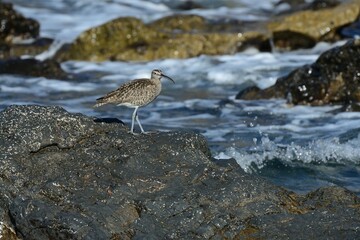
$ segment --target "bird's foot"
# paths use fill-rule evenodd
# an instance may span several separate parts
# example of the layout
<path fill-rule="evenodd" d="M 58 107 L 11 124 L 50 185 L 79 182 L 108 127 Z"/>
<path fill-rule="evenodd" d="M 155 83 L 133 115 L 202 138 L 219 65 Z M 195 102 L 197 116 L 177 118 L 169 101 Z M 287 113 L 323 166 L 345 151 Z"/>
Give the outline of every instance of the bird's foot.
<path fill-rule="evenodd" d="M 138 133 L 136 133 L 132 131 L 128 131 L 128 133 L 133 135 L 136 136 L 141 135 Z"/>
<path fill-rule="evenodd" d="M 156 134 L 158 132 L 154 131 L 146 131 L 148 132 L 143 131 L 142 133 L 141 131 L 141 134 L 148 135 Z"/>
<path fill-rule="evenodd" d="M 128 133 L 133 135 L 136 136 L 140 135 L 141 134 L 148 135 L 152 135 L 157 133 L 159 132 L 153 131 L 142 131 L 141 133 L 137 133 L 130 131 L 128 131 Z"/>

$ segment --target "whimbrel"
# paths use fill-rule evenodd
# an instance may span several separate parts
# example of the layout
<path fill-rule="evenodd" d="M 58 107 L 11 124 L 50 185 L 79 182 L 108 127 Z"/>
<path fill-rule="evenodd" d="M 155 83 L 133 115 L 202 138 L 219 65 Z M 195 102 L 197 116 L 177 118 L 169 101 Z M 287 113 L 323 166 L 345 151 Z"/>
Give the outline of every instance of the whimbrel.
<path fill-rule="evenodd" d="M 134 135 L 134 124 L 135 120 L 136 120 L 141 130 L 141 133 L 146 133 L 143 128 L 139 120 L 137 112 L 139 108 L 147 105 L 153 101 L 161 92 L 162 86 L 160 79 L 163 77 L 167 78 L 175 83 L 173 79 L 163 74 L 161 70 L 156 69 L 152 71 L 150 80 L 146 78 L 140 79 L 136 79 L 126 83 L 122 85 L 117 89 L 108 93 L 104 96 L 97 99 L 94 107 L 98 107 L 107 104 L 114 104 L 120 106 L 125 106 L 131 108 L 135 108 L 132 117 L 131 129 L 130 132 Z"/>

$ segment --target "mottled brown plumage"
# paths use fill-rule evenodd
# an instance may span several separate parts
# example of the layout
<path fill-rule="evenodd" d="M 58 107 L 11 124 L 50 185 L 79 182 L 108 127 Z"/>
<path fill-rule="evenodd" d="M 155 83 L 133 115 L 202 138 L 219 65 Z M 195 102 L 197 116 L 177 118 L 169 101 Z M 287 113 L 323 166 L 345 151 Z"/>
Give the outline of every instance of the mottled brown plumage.
<path fill-rule="evenodd" d="M 126 83 L 121 86 L 117 89 L 109 93 L 102 97 L 97 99 L 97 103 L 93 107 L 98 107 L 107 104 L 115 104 L 121 106 L 125 106 L 131 108 L 135 108 L 132 117 L 131 133 L 133 133 L 134 127 L 135 118 L 138 123 L 141 130 L 141 133 L 145 133 L 138 118 L 137 112 L 138 108 L 146 105 L 152 102 L 161 92 L 162 86 L 160 79 L 164 76 L 174 82 L 174 80 L 167 76 L 163 74 L 161 70 L 156 69 L 152 71 L 150 79 L 136 79 Z"/>
<path fill-rule="evenodd" d="M 117 89 L 113 91 L 98 99 L 95 107 L 101 106 L 105 104 L 111 103 L 113 104 L 120 105 L 141 106 L 145 106 L 151 102 L 160 94 L 161 90 L 161 81 L 154 79 L 137 79 L 130 82 L 124 84 Z"/>

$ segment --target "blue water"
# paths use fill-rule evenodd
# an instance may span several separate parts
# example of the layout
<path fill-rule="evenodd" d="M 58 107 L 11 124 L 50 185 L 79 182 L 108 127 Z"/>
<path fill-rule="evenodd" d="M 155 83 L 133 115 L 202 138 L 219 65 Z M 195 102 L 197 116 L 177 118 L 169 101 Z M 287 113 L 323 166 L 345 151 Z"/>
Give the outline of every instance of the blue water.
<path fill-rule="evenodd" d="M 263 89 L 274 84 L 277 78 L 300 66 L 314 62 L 320 54 L 330 48 L 345 43 L 338 42 L 334 44 L 320 43 L 311 49 L 280 53 L 262 53 L 253 48 L 234 55 L 212 56 L 204 56 L 188 59 L 168 59 L 146 62 L 89 62 L 71 61 L 62 63 L 63 69 L 70 73 L 87 73 L 90 79 L 67 81 L 56 79 L 36 78 L 11 75 L 0 75 L 0 110 L 11 104 L 26 104 L 59 105 L 71 112 L 77 112 L 96 117 L 117 117 L 129 125 L 132 110 L 109 105 L 98 109 L 91 108 L 96 98 L 118 87 L 121 83 L 135 78 L 148 77 L 152 69 L 158 68 L 175 80 L 176 84 L 164 80 L 162 94 L 155 102 L 140 110 L 139 115 L 145 130 L 168 130 L 189 129 L 201 133 L 207 138 L 213 154 L 220 161 L 225 158 L 234 158 L 243 169 L 249 173 L 261 175 L 275 183 L 297 192 L 304 193 L 322 186 L 336 185 L 344 186 L 360 195 L 360 153 L 359 146 L 360 113 L 343 113 L 336 111 L 340 106 L 311 107 L 307 106 L 290 106 L 282 99 L 249 101 L 235 100 L 234 97 L 244 84 L 251 82 Z M 13 0 L 16 9 L 26 16 L 36 19 L 41 23 L 41 36 L 54 38 L 55 42 L 50 50 L 37 56 L 38 60 L 50 57 L 64 42 L 71 42 L 82 31 L 120 16 L 137 16 L 146 22 L 175 13 L 197 14 L 213 19 L 220 19 L 226 16 L 230 18 L 245 20 L 265 20 L 280 9 L 286 9 L 286 5 L 274 7 L 274 1 L 257 1 L 256 5 L 251 0 L 225 1 L 209 1 L 209 8 L 187 11 L 174 10 L 174 1 L 143 1 L 137 0 L 119 1 L 65 0 L 41 1 Z"/>

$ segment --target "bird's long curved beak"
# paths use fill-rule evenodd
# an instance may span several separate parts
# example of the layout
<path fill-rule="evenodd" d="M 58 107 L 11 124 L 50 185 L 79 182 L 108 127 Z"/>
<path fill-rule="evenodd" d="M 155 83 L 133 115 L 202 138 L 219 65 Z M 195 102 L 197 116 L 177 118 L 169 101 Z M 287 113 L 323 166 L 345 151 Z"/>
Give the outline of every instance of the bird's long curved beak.
<path fill-rule="evenodd" d="M 161 76 L 166 78 L 170 80 L 175 84 L 175 81 L 171 78 L 163 74 L 161 74 Z"/>

